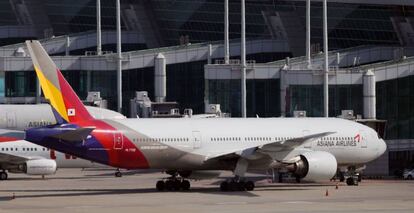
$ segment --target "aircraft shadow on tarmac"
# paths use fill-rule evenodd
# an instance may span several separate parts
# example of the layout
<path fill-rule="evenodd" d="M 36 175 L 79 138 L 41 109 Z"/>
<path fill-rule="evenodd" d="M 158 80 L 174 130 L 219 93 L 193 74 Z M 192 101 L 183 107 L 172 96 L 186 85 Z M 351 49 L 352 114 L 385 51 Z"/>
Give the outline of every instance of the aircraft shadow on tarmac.
<path fill-rule="evenodd" d="M 291 184 L 285 185 L 272 185 L 260 185 L 256 186 L 255 190 L 251 192 L 246 191 L 224 192 L 220 191 L 218 187 L 193 188 L 189 191 L 180 191 L 164 192 L 160 192 L 155 189 L 151 188 L 131 189 L 51 189 L 11 190 L 0 190 L 0 193 L 5 194 L 10 193 L 11 196 L 0 196 L 0 201 L 5 201 L 10 200 L 13 193 L 16 199 L 23 198 L 32 198 L 55 197 L 91 196 L 110 195 L 135 194 L 165 193 L 187 193 L 216 194 L 230 196 L 255 197 L 260 197 L 253 192 L 258 191 L 296 191 L 311 190 L 310 186 L 311 187 L 326 186 L 332 186 L 332 184 L 314 184 L 308 185 L 304 184 L 298 185 Z"/>
<path fill-rule="evenodd" d="M 11 196 L 0 196 L 0 201 L 10 200 L 10 198 L 14 193 L 15 199 L 24 198 L 32 198 L 55 197 L 62 197 L 85 196 L 90 196 L 111 195 L 134 194 L 164 193 L 198 193 L 217 194 L 233 196 L 238 196 L 255 197 L 259 196 L 249 192 L 245 191 L 237 192 L 222 192 L 216 187 L 214 188 L 194 188 L 189 191 L 174 191 L 170 192 L 168 191 L 164 192 L 160 192 L 155 189 L 151 188 L 133 189 L 68 189 L 34 190 L 0 190 L 0 193 L 5 194 L 10 193 Z"/>

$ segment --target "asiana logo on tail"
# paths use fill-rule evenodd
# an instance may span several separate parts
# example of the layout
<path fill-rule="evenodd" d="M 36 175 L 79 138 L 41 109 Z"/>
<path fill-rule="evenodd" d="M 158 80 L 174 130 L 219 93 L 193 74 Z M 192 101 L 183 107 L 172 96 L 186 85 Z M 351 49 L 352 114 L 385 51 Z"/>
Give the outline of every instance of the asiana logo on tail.
<path fill-rule="evenodd" d="M 332 137 L 324 138 L 320 139 L 317 143 L 317 146 L 327 147 L 340 146 L 338 147 L 353 146 L 357 146 L 357 142 L 359 143 L 361 139 L 361 138 L 360 134 L 358 134 L 353 138 L 345 137 Z"/>

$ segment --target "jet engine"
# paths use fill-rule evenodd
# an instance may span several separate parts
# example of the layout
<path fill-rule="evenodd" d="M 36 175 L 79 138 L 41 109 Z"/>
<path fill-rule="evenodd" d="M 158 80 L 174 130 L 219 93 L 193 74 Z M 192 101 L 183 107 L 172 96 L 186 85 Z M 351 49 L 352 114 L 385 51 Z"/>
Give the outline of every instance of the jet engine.
<path fill-rule="evenodd" d="M 328 180 L 332 178 L 336 174 L 337 168 L 337 162 L 335 157 L 331 154 L 327 152 L 319 151 L 314 151 L 312 152 L 307 152 L 300 155 L 300 159 L 293 164 L 288 167 L 289 172 L 290 171 L 298 177 L 304 180 L 311 181 L 315 181 Z"/>
<path fill-rule="evenodd" d="M 9 168 L 9 172 L 16 173 L 25 173 L 29 175 L 51 175 L 55 173 L 57 169 L 57 165 L 55 161 L 54 160 L 44 159 L 37 159 L 35 160 L 29 160 L 22 164 L 21 164 L 14 168 Z"/>

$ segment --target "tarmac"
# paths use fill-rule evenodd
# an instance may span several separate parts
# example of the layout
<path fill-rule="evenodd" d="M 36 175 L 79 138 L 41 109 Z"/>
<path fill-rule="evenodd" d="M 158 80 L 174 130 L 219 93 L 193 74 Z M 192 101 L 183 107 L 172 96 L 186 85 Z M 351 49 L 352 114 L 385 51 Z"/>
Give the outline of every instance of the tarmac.
<path fill-rule="evenodd" d="M 9 174 L 9 180 L 0 182 L 0 212 L 14 213 L 19 212 L 103 212 L 132 212 L 136 213 L 149 212 L 175 212 L 179 213 L 190 212 L 321 212 L 414 212 L 414 181 L 394 180 L 365 180 L 358 186 L 347 186 L 343 183 L 333 182 L 317 183 L 271 183 L 265 176 L 257 181 L 255 190 L 250 192 L 219 192 L 218 185 L 223 178 L 191 182 L 192 186 L 191 190 L 187 192 L 159 192 L 155 190 L 155 181 L 167 175 L 157 172 L 127 172 L 120 178 L 115 178 L 112 171 L 82 171 L 78 169 L 59 169 L 56 175 L 44 178 L 19 174 Z M 231 173 L 226 172 L 221 176 L 230 177 Z"/>

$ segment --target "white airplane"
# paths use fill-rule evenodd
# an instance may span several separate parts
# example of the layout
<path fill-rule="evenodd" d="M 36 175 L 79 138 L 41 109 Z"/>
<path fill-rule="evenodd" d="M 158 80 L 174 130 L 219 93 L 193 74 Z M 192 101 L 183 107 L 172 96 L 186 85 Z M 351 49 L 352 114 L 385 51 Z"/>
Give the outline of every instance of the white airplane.
<path fill-rule="evenodd" d="M 385 152 L 386 144 L 373 129 L 352 121 L 335 118 L 246 118 L 176 119 L 95 119 L 85 110 L 84 106 L 46 52 L 38 41 L 26 41 L 38 77 L 46 98 L 49 99 L 58 124 L 45 127 L 32 128 L 26 131 L 26 140 L 43 146 L 86 159 L 119 168 L 134 169 L 162 169 L 172 176 L 165 181 L 161 180 L 156 183 L 157 190 L 172 189 L 188 190 L 191 186 L 188 180 L 201 171 L 222 170 L 230 170 L 234 172 L 234 178 L 221 183 L 220 188 L 224 190 L 254 190 L 254 183 L 245 177 L 246 171 L 256 169 L 288 169 L 299 179 L 316 181 L 332 179 L 338 167 L 347 169 L 354 176 L 355 169 L 377 158 Z M 352 177 L 347 180 L 350 185 L 354 184 L 356 178 Z"/>
<path fill-rule="evenodd" d="M 74 156 L 55 151 L 23 140 L 17 140 L 19 134 L 24 134 L 24 130 L 31 128 L 54 124 L 56 123 L 51 107 L 47 104 L 40 104 L 36 105 L 0 105 L 0 171 L 0 180 L 6 180 L 8 177 L 7 171 L 11 173 L 25 173 L 29 175 L 50 175 L 55 173 L 58 168 L 80 168 L 103 167 L 104 165 L 87 160 L 81 159 Z M 93 117 L 102 119 L 106 118 L 117 119 L 122 119 L 126 118 L 122 114 L 109 110 L 96 107 L 92 107 L 86 106 L 87 110 L 91 113 Z M 115 174 L 118 177 L 122 175 L 118 170 Z"/>

